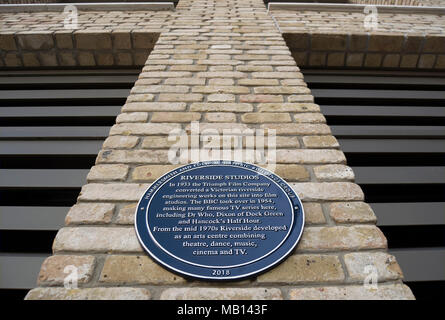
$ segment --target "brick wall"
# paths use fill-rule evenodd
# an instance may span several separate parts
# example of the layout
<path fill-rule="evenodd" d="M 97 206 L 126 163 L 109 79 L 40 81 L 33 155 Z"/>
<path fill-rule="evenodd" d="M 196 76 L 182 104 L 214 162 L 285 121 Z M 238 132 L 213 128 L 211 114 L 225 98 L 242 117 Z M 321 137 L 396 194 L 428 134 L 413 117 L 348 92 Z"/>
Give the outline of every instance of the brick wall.
<path fill-rule="evenodd" d="M 378 13 L 378 30 L 368 30 L 365 26 L 364 21 L 367 14 L 363 12 L 272 10 L 271 14 L 276 20 L 299 66 L 322 67 L 400 68 L 405 69 L 445 69 L 445 16 L 440 14 L 408 13 Z"/>
<path fill-rule="evenodd" d="M 175 12 L 163 13 L 160 35 L 134 87 L 101 150 L 75 205 L 67 213 L 66 226 L 59 231 L 53 245 L 53 255 L 43 263 L 38 279 L 38 287 L 28 293 L 27 299 L 298 299 L 413 299 L 412 293 L 402 282 L 402 273 L 394 257 L 387 253 L 387 242 L 381 231 L 375 226 L 376 218 L 369 205 L 363 202 L 364 196 L 359 186 L 355 184 L 353 172 L 346 164 L 346 160 L 305 83 L 303 77 L 282 36 L 261 0 L 180 0 Z M 277 173 L 289 182 L 302 199 L 306 214 L 306 227 L 298 247 L 282 264 L 255 278 L 231 283 L 214 283 L 187 280 L 166 270 L 148 257 L 139 244 L 133 227 L 134 209 L 141 194 L 152 181 L 173 167 L 168 161 L 168 149 L 172 142 L 166 138 L 171 129 L 181 128 L 189 132 L 191 120 L 200 121 L 200 129 L 213 128 L 220 132 L 226 128 L 276 129 L 277 136 Z M 79 289 L 64 289 L 63 284 L 65 275 L 63 271 L 70 264 L 79 268 Z M 377 268 L 379 285 L 377 290 L 362 286 L 366 275 L 365 266 L 371 263 Z"/>
<path fill-rule="evenodd" d="M 299 66 L 324 67 L 398 68 L 409 69 L 445 69 L 445 16 L 440 13 L 378 13 L 378 30 L 369 30 L 365 28 L 364 21 L 366 16 L 365 12 L 355 12 L 292 10 L 271 10 L 270 14 L 275 20 Z M 7 13 L 0 13 L 0 66 L 9 67 L 35 67 L 60 66 L 65 67 L 82 66 L 142 66 L 160 33 L 167 33 L 171 28 L 171 22 L 177 14 L 170 11 L 79 11 L 78 28 L 74 30 L 64 29 L 64 20 L 67 16 L 60 12 Z"/>
<path fill-rule="evenodd" d="M 79 12 L 77 29 L 64 29 L 64 20 L 67 16 L 60 12 L 8 13 L 0 14 L 0 66 L 11 67 L 29 67 L 54 66 L 69 67 L 78 66 L 82 67 L 97 66 L 142 66 L 158 37 L 168 23 L 166 19 L 171 15 L 170 11 L 90 11 L 86 12 Z"/>

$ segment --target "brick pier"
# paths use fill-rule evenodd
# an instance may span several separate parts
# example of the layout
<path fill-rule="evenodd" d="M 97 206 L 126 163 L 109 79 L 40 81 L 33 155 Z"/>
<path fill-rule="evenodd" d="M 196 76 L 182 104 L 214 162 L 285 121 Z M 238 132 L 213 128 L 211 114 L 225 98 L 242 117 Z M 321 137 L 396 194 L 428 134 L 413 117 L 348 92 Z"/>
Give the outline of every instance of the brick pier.
<path fill-rule="evenodd" d="M 181 0 L 173 13 L 163 14 L 165 29 L 161 33 L 141 73 L 99 154 L 78 199 L 66 217 L 66 226 L 59 231 L 53 245 L 54 254 L 43 263 L 38 280 L 38 287 L 29 292 L 27 299 L 342 299 L 413 299 L 412 292 L 402 282 L 402 273 L 394 257 L 388 254 L 385 236 L 376 226 L 376 218 L 369 205 L 363 202 L 364 196 L 359 186 L 354 183 L 354 174 L 346 164 L 345 157 L 305 83 L 302 75 L 278 28 L 261 0 Z M 190 121 L 199 121 L 201 130 L 211 128 L 221 132 L 225 129 L 275 129 L 277 134 L 276 173 L 288 181 L 303 200 L 306 213 L 306 228 L 297 249 L 282 264 L 255 278 L 238 282 L 214 283 L 187 280 L 168 271 L 151 260 L 139 245 L 133 226 L 134 210 L 141 194 L 153 180 L 174 167 L 168 160 L 168 149 L 173 142 L 167 138 L 172 129 L 182 129 L 190 133 Z M 68 264 L 78 267 L 79 289 L 65 289 L 63 284 L 65 276 L 64 269 Z M 370 289 L 362 285 L 367 276 L 366 267 L 372 263 L 378 272 L 378 289 Z"/>

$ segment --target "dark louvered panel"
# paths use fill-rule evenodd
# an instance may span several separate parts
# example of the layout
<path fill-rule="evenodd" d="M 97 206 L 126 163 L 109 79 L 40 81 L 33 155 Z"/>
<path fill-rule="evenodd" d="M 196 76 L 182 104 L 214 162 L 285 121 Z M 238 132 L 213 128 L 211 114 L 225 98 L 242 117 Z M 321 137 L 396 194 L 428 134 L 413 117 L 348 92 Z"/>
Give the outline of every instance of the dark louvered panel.
<path fill-rule="evenodd" d="M 418 299 L 438 297 L 444 288 L 445 273 L 445 96 L 443 88 L 445 81 L 445 74 L 439 73 L 387 72 L 383 71 L 369 72 L 346 70 L 304 70 L 305 78 L 325 116 L 346 155 L 348 163 L 354 170 L 357 182 L 363 189 L 367 202 L 371 204 L 378 218 L 378 224 L 387 237 L 390 250 L 397 258 L 405 274 L 405 280 Z"/>
<path fill-rule="evenodd" d="M 81 187 L 85 183 L 88 170 L 94 163 L 96 156 L 128 95 L 141 70 L 60 70 L 0 72 L 0 293 L 2 297 L 23 298 L 26 290 L 35 286 L 38 273 L 42 262 L 50 253 L 55 234 L 64 223 L 64 219 L 69 208 L 75 203 Z M 28 245 L 32 238 L 32 246 Z"/>

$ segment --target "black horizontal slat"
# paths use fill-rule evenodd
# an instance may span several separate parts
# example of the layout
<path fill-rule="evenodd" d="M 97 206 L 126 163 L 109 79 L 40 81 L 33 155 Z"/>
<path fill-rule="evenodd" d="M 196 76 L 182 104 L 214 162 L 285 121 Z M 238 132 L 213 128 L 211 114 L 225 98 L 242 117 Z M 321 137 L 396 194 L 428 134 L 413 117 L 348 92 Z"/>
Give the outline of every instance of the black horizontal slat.
<path fill-rule="evenodd" d="M 445 167 L 436 167 L 431 166 L 427 167 L 354 167 L 352 168 L 355 174 L 357 183 L 360 184 L 426 184 L 445 183 Z"/>
<path fill-rule="evenodd" d="M 0 254 L 0 289 L 29 289 L 36 286 L 36 280 L 40 271 L 40 267 L 48 255 L 49 254 L 9 254 Z"/>
<path fill-rule="evenodd" d="M 331 128 L 333 134 L 337 137 L 401 137 L 399 138 L 408 137 L 431 137 L 438 138 L 445 137 L 445 127 L 441 126 L 363 126 L 347 125 L 333 125 Z"/>
<path fill-rule="evenodd" d="M 370 71 L 365 73 L 361 70 L 305 70 L 304 77 L 322 111 L 347 158 L 348 163 L 353 169 L 357 180 L 364 192 L 366 201 L 371 205 L 378 218 L 377 223 L 387 238 L 390 252 L 395 255 L 404 273 L 404 281 L 416 288 L 415 284 L 428 284 L 422 288 L 422 293 L 416 289 L 414 293 L 423 297 L 429 295 L 436 298 L 443 296 L 445 278 L 445 95 L 445 73 L 439 73 Z"/>
<path fill-rule="evenodd" d="M 424 248 L 428 247 L 433 248 L 445 248 L 445 225 L 404 225 L 402 226 L 380 226 L 380 228 L 386 237 L 388 242 L 388 247 L 391 249 L 418 248 Z"/>
<path fill-rule="evenodd" d="M 343 151 L 347 153 L 420 153 L 445 153 L 445 140 L 435 139 L 342 139 L 338 139 Z"/>
<path fill-rule="evenodd" d="M 445 202 L 427 202 L 421 203 L 417 202 L 407 203 L 370 203 L 370 204 L 378 218 L 378 226 L 384 226 L 411 225 L 445 225 Z"/>
<path fill-rule="evenodd" d="M 125 98 L 130 94 L 130 89 L 72 89 L 54 90 L 48 89 L 50 90 L 0 90 L 0 102 L 4 101 L 17 100 L 23 101 L 24 100 L 33 100 L 38 99 L 47 101 L 56 100 L 68 100 L 91 99 Z"/>
<path fill-rule="evenodd" d="M 77 188 L 85 184 L 87 175 L 89 170 L 83 169 L 0 169 L 0 188 Z"/>
<path fill-rule="evenodd" d="M 12 189 L 0 189 L 0 206 L 34 206 L 38 207 L 47 206 L 52 206 L 65 207 L 74 205 L 81 189 L 79 188 L 36 188 L 32 189 L 20 188 L 16 188 Z"/>
<path fill-rule="evenodd" d="M 418 77 L 388 76 L 365 76 L 357 75 L 353 76 L 334 74 L 336 75 L 319 74 L 315 74 L 305 73 L 304 78 L 306 82 L 310 85 L 319 84 L 333 84 L 331 85 L 341 84 L 345 85 L 349 84 L 353 84 L 380 85 L 431 85 L 435 86 L 440 85 L 445 85 L 445 78 L 422 77 Z"/>
<path fill-rule="evenodd" d="M 0 86 L 5 85 L 30 85 L 35 84 L 56 85 L 63 84 L 67 85 L 90 84 L 133 84 L 137 79 L 137 75 L 89 75 L 52 75 L 24 76 L 2 76 L 0 72 Z"/>
<path fill-rule="evenodd" d="M 114 76 L 131 75 L 135 75 L 137 76 L 140 72 L 140 70 L 136 68 L 128 69 L 122 69 L 119 68 L 115 69 L 54 69 L 34 70 L 30 69 L 16 70 L 2 70 L 0 73 L 0 77 L 6 77 L 10 76 L 15 77 L 38 76 L 61 76 L 76 75 L 85 77 L 89 76 L 100 75 Z"/>
<path fill-rule="evenodd" d="M 83 117 L 110 117 L 117 116 L 121 110 L 121 106 L 62 106 L 46 107 L 38 106 L 34 107 L 30 106 L 31 107 L 0 107 L 0 118 L 25 118 L 70 117 L 74 117 L 78 118 Z"/>
<path fill-rule="evenodd" d="M 356 99 L 395 99 L 399 100 L 403 99 L 418 100 L 445 100 L 445 92 L 441 91 L 413 90 L 387 90 L 357 89 L 353 90 L 347 89 L 312 89 L 312 94 L 317 98 L 337 98 L 345 99 L 349 98 Z"/>
<path fill-rule="evenodd" d="M 56 231 L 64 225 L 64 220 L 70 206 L 74 204 L 88 172 L 112 125 L 141 70 L 40 70 L 32 71 L 0 71 L 0 249 L 0 291 L 9 298 L 16 292 L 35 287 L 42 261 L 50 254 Z"/>
<path fill-rule="evenodd" d="M 69 207 L 45 207 L 31 206 L 27 207 L 19 206 L 0 206 L 0 230 L 57 230 L 63 227 L 65 217 L 68 211 Z"/>
<path fill-rule="evenodd" d="M 33 254 L 50 254 L 51 250 L 57 231 L 47 230 L 0 230 L 0 254 L 18 253 Z"/>
<path fill-rule="evenodd" d="M 391 184 L 386 183 L 382 184 L 362 184 L 360 185 L 365 195 L 365 201 L 371 203 L 383 203 L 406 202 L 443 202 L 445 194 L 445 184 Z"/>
<path fill-rule="evenodd" d="M 77 126 L 71 127 L 66 126 L 62 127 L 0 127 L 0 139 L 39 139 L 43 138 L 72 139 L 104 139 L 108 136 L 109 130 L 109 126 Z"/>
<path fill-rule="evenodd" d="M 409 106 L 405 107 L 397 106 L 372 106 L 350 105 L 346 106 L 338 105 L 322 105 L 321 107 L 322 113 L 326 116 L 349 116 L 386 117 L 445 117 L 445 108 L 431 107 L 419 107 Z"/>
<path fill-rule="evenodd" d="M 388 252 L 392 253 L 396 258 L 403 271 L 405 281 L 432 281 L 445 280 L 445 248 L 418 248 L 414 249 L 393 249 Z"/>
<path fill-rule="evenodd" d="M 58 141 L 0 141 L 0 156 L 5 155 L 11 156 L 14 155 L 96 155 L 99 151 L 103 143 L 101 140 L 81 141 L 65 141 L 62 140 Z"/>

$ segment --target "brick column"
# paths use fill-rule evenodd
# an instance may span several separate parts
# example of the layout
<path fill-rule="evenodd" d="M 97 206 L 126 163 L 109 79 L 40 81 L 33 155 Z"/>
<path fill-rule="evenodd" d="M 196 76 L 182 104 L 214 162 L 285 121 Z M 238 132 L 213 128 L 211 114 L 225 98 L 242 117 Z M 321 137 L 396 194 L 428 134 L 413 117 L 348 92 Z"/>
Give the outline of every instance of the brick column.
<path fill-rule="evenodd" d="M 354 176 L 328 127 L 282 37 L 261 0 L 181 0 L 169 21 L 169 29 L 161 34 L 104 145 L 75 205 L 68 213 L 65 227 L 58 232 L 53 247 L 54 254 L 44 262 L 38 280 L 39 287 L 28 293 L 28 299 L 254 299 L 325 299 L 329 298 L 398 299 L 413 298 L 411 291 L 401 281 L 402 273 L 394 257 L 388 254 L 386 239 L 375 225 L 376 218 L 369 205 L 363 202 L 364 197 L 360 187 L 353 183 Z M 275 129 L 277 134 L 277 173 L 290 183 L 303 200 L 306 213 L 306 228 L 296 251 L 280 265 L 253 279 L 227 283 L 214 283 L 187 280 L 160 267 L 141 248 L 135 234 L 133 223 L 136 202 L 149 183 L 173 167 L 168 160 L 168 149 L 172 143 L 167 138 L 172 129 L 183 129 L 189 132 L 191 121 L 200 121 L 200 127 L 221 130 L 231 128 Z M 62 272 L 68 264 L 78 267 L 79 289 L 64 289 L 63 283 L 67 273 Z M 378 272 L 378 290 L 362 286 L 367 275 L 366 266 L 372 264 Z"/>

